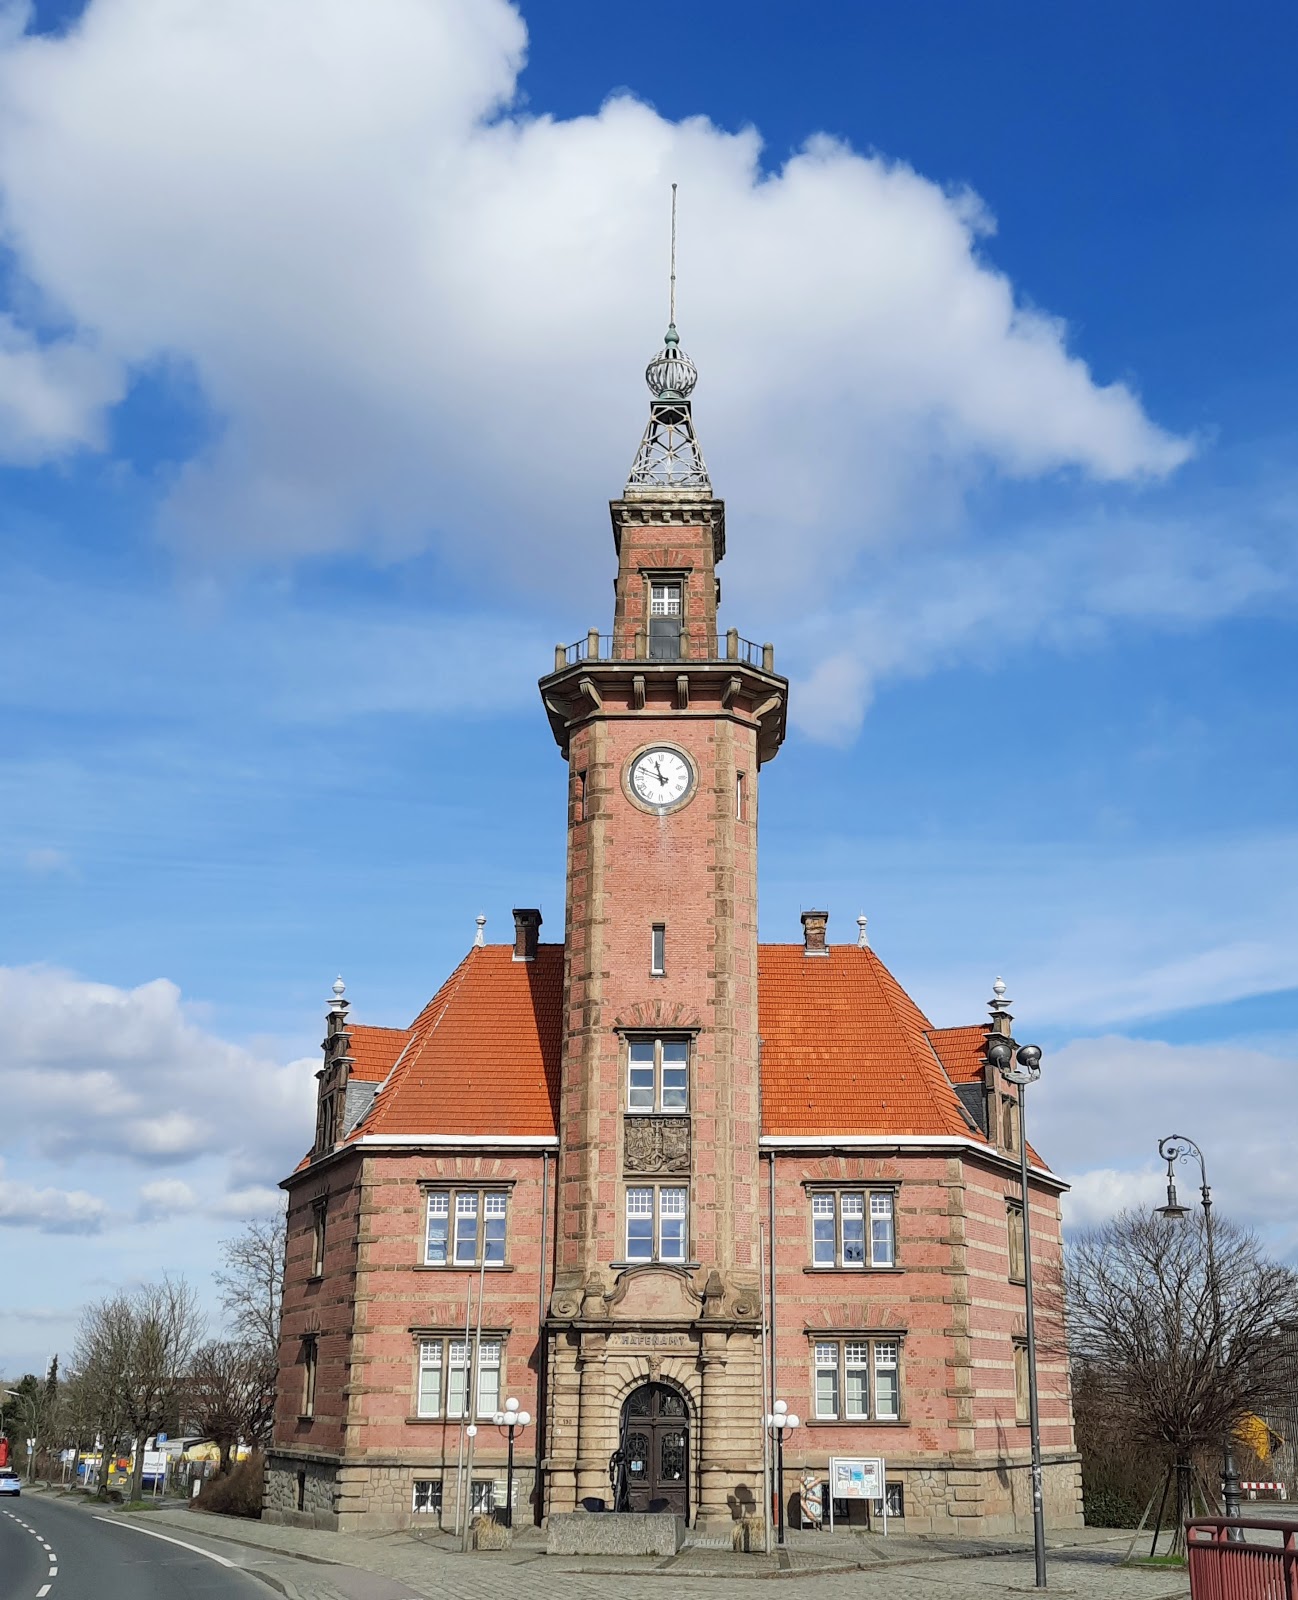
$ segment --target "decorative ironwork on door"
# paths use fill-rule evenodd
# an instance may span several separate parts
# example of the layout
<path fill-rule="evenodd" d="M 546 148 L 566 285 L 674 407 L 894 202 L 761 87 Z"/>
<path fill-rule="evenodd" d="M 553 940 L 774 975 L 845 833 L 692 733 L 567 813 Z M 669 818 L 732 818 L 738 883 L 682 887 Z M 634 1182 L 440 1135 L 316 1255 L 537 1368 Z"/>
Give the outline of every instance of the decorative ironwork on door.
<path fill-rule="evenodd" d="M 620 1510 L 668 1512 L 688 1517 L 689 1440 L 687 1404 L 682 1396 L 662 1383 L 647 1383 L 635 1390 L 624 1404 L 621 1421 L 619 1450 L 615 1455 L 614 1504 Z"/>

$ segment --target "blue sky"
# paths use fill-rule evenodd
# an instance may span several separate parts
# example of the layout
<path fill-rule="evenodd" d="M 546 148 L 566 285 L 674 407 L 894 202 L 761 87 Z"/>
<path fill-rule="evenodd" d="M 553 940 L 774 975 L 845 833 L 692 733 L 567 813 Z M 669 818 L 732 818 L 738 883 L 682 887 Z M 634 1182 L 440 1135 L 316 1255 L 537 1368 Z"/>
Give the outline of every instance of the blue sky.
<path fill-rule="evenodd" d="M 643 366 L 662 336 L 667 185 L 681 183 L 680 330 L 701 371 L 695 419 L 730 525 L 722 604 L 742 634 L 772 639 L 793 683 L 791 738 L 762 778 L 762 937 L 796 939 L 801 907 L 826 903 L 839 940 L 864 908 L 876 947 L 937 1023 L 975 1020 L 1002 971 L 1024 1036 L 1049 1048 L 1033 1113 L 1040 1146 L 1074 1182 L 1075 1221 L 1153 1194 L 1156 1138 L 1181 1124 L 1207 1148 L 1219 1204 L 1292 1255 L 1298 1190 L 1286 1153 L 1298 1052 L 1293 604 L 1298 567 L 1292 268 L 1298 230 L 1293 8 L 1149 5 L 821 6 L 700 5 L 657 41 L 637 14 L 606 5 L 254 0 L 196 7 L 188 35 L 165 0 L 91 0 L 87 6 L 0 6 L 0 535 L 6 626 L 0 638 L 0 981 L 10 1113 L 0 1131 L 1 1369 L 65 1353 L 83 1299 L 166 1267 L 205 1276 L 219 1239 L 259 1206 L 309 1134 L 311 1078 L 329 983 L 340 969 L 361 1020 L 406 1022 L 469 943 L 478 910 L 505 939 L 512 904 L 541 904 L 550 938 L 562 924 L 563 771 L 534 691 L 554 644 L 607 620 L 613 557 L 604 502 L 620 490 L 644 420 Z"/>

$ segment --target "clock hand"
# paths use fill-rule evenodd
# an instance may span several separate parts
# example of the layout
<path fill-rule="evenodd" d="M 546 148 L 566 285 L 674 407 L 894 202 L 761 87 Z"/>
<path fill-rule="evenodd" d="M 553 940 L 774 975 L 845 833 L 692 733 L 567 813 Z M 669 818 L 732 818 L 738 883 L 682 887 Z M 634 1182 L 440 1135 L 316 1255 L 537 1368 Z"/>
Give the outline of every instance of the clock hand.
<path fill-rule="evenodd" d="M 664 777 L 661 772 L 660 764 L 656 760 L 655 765 L 655 772 L 661 785 L 665 785 L 667 781 Z"/>

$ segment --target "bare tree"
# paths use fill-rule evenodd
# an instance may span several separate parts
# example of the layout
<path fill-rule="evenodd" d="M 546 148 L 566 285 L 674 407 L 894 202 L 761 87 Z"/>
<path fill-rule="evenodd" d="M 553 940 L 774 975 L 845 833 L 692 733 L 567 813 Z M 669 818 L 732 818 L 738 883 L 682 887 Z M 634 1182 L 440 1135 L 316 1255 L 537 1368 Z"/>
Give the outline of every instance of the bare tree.
<path fill-rule="evenodd" d="M 241 1438 L 258 1445 L 264 1440 L 273 1411 L 274 1369 L 268 1368 L 263 1347 L 252 1341 L 212 1341 L 200 1347 L 191 1364 L 186 1399 L 186 1414 L 204 1436 L 213 1440 L 220 1450 L 219 1474 L 229 1470 L 236 1445 Z"/>
<path fill-rule="evenodd" d="M 1176 1527 L 1191 1513 L 1191 1462 L 1213 1456 L 1244 1415 L 1269 1409 L 1283 1393 L 1286 1380 L 1284 1325 L 1298 1315 L 1298 1274 L 1264 1257 L 1254 1236 L 1224 1220 L 1215 1222 L 1217 1292 L 1209 1278 L 1202 1219 L 1180 1226 L 1155 1215 L 1128 1211 L 1074 1240 L 1068 1249 L 1069 1326 L 1078 1370 L 1078 1389 L 1097 1435 L 1123 1438 L 1177 1472 Z"/>
<path fill-rule="evenodd" d="M 78 1339 L 77 1366 L 99 1411 L 104 1465 L 118 1443 L 128 1436 L 135 1444 L 130 1499 L 141 1498 L 146 1438 L 177 1414 L 194 1351 L 204 1329 L 194 1290 L 183 1280 L 164 1277 L 160 1282 L 142 1286 L 131 1295 L 119 1294 L 86 1310 Z M 101 1477 L 101 1489 L 107 1484 L 106 1470 Z"/>
<path fill-rule="evenodd" d="M 225 1269 L 215 1274 L 229 1328 L 238 1341 L 251 1341 L 261 1344 L 277 1359 L 283 1286 L 286 1233 L 285 1211 L 281 1209 L 276 1216 L 250 1220 L 241 1234 L 220 1243 Z"/>

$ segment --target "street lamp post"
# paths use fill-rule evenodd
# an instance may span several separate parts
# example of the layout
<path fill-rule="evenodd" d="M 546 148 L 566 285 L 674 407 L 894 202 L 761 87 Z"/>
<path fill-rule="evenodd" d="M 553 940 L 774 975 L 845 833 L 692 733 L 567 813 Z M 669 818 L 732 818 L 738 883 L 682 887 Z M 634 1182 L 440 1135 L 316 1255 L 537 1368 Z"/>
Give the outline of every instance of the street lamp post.
<path fill-rule="evenodd" d="M 1047 1587 L 1041 1446 L 1031 1248 L 1031 1223 L 1025 1105 L 1025 1088 L 1040 1078 L 1042 1050 L 1034 1045 L 1019 1046 L 1009 1033 L 1010 1017 L 1003 981 L 999 977 L 994 985 L 994 998 L 991 1004 L 993 1020 L 985 1054 L 1001 1077 L 1017 1088 L 1018 1128 L 1025 1292 L 1029 1417 L 1035 1572 L 1035 1587 L 1043 1589 Z"/>
<path fill-rule="evenodd" d="M 778 1530 L 778 1543 L 782 1546 L 786 1543 L 785 1532 L 784 1465 L 783 1453 L 785 1433 L 800 1427 L 800 1420 L 798 1416 L 789 1412 L 786 1402 L 776 1401 L 766 1421 L 776 1443 L 776 1483 Z"/>
<path fill-rule="evenodd" d="M 510 1398 L 506 1402 L 504 1411 L 495 1413 L 494 1421 L 497 1426 L 503 1426 L 508 1430 L 507 1483 L 505 1517 L 505 1526 L 512 1529 L 514 1458 L 515 1431 L 531 1423 L 530 1413 L 519 1409 L 518 1399 Z"/>
<path fill-rule="evenodd" d="M 1205 1225 L 1205 1245 L 1208 1285 L 1213 1317 L 1213 1347 L 1214 1363 L 1219 1382 L 1224 1363 L 1221 1299 L 1216 1257 L 1211 1192 L 1206 1173 L 1206 1164 L 1201 1150 L 1193 1140 L 1184 1135 L 1174 1134 L 1160 1139 L 1158 1147 L 1160 1158 L 1167 1163 L 1167 1202 L 1156 1211 L 1169 1220 L 1178 1220 L 1188 1216 L 1189 1208 L 1178 1201 L 1173 1167 L 1177 1162 L 1193 1155 L 1198 1164 L 1201 1180 L 1200 1193 Z M 1227 1518 L 1239 1518 L 1241 1514 L 1240 1481 L 1234 1457 L 1231 1431 L 1228 1425 L 1223 1440 L 1223 1499 Z M 1240 1529 L 1230 1529 L 1227 1534 L 1232 1541 L 1239 1541 L 1242 1537 Z"/>

